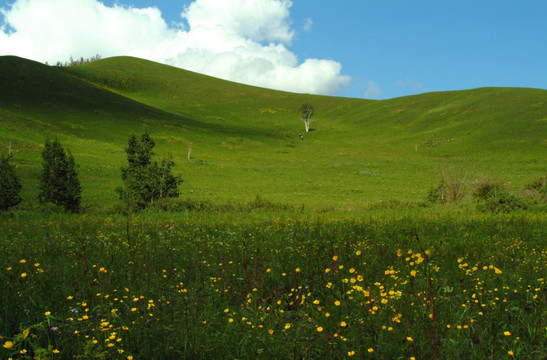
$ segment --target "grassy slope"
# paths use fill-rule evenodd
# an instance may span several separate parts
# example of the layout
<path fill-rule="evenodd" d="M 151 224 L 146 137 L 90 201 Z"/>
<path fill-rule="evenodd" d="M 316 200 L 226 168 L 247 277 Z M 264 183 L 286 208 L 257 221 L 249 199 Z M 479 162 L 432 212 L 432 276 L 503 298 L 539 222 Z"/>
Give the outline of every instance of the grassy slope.
<path fill-rule="evenodd" d="M 266 198 L 299 206 L 354 208 L 368 202 L 396 198 L 415 200 L 423 198 L 442 167 L 466 167 L 469 179 L 476 179 L 482 174 L 510 181 L 515 188 L 546 171 L 547 91 L 535 89 L 487 88 L 453 92 L 442 92 L 378 101 L 294 94 L 241 85 L 134 58 L 118 57 L 70 68 L 56 68 L 14 57 L 0 57 L 0 144 L 5 149 L 11 140 L 24 188 L 23 196 L 30 201 L 36 196 L 36 178 L 40 170 L 40 149 L 46 137 L 56 137 L 71 150 L 79 164 L 86 206 L 94 202 L 111 203 L 115 201 L 114 188 L 120 184 L 119 169 L 125 162 L 124 148 L 129 135 L 148 129 L 157 144 L 156 153 L 162 157 L 172 154 L 184 181 L 182 196 L 217 201 L 252 198 L 259 193 Z M 311 131 L 302 142 L 297 135 L 304 130 L 297 109 L 304 102 L 310 102 L 316 109 Z M 192 160 L 186 160 L 189 143 L 193 143 Z"/>

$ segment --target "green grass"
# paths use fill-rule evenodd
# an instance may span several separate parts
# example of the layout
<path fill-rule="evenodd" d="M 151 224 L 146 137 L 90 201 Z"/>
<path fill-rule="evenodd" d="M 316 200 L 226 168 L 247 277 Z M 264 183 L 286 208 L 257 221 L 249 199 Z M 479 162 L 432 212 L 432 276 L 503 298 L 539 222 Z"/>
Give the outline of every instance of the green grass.
<path fill-rule="evenodd" d="M 435 183 L 441 168 L 465 165 L 472 181 L 484 175 L 509 182 L 516 191 L 530 179 L 545 174 L 547 161 L 544 155 L 547 114 L 545 90 L 516 88 L 486 88 L 463 91 L 432 93 L 388 100 L 376 101 L 286 93 L 237 84 L 134 58 L 117 57 L 68 68 L 51 67 L 15 57 L 0 57 L 0 143 L 5 150 L 11 141 L 26 203 L 35 203 L 41 148 L 47 137 L 56 137 L 72 151 L 80 168 L 84 207 L 111 206 L 116 202 L 115 188 L 121 184 L 119 169 L 125 162 L 124 149 L 130 134 L 148 130 L 156 142 L 156 152 L 161 158 L 171 154 L 177 165 L 175 171 L 183 176 L 182 197 L 219 203 L 251 200 L 258 194 L 275 202 L 317 209 L 361 210 L 369 204 L 388 199 L 419 201 L 425 197 L 430 186 Z M 307 101 L 317 109 L 309 132 L 302 142 L 297 136 L 304 131 L 297 107 Z M 189 143 L 193 148 L 191 161 L 186 160 Z"/>
<path fill-rule="evenodd" d="M 83 358 L 135 359 L 156 358 L 311 358 L 345 358 L 354 353 L 356 358 L 401 359 L 469 359 L 502 358 L 537 359 L 546 357 L 546 278 L 547 254 L 545 250 L 546 218 L 529 214 L 473 217 L 428 213 L 405 217 L 284 217 L 272 212 L 267 220 L 249 214 L 244 218 L 218 215 L 207 217 L 144 212 L 127 220 L 119 216 L 77 216 L 18 213 L 1 217 L 0 252 L 0 283 L 2 287 L 0 332 L 4 337 L 0 357 Z"/>
<path fill-rule="evenodd" d="M 294 94 L 241 85 L 134 58 L 116 57 L 74 67 L 57 68 L 14 57 L 0 57 L 0 146 L 4 152 L 11 144 L 25 202 L 0 216 L 0 358 L 36 359 L 263 358 L 477 359 L 492 358 L 538 359 L 547 357 L 546 312 L 547 223 L 543 188 L 528 189 L 534 200 L 519 195 L 525 184 L 546 174 L 546 89 L 490 88 L 434 93 L 380 101 Z M 120 167 L 125 165 L 128 136 L 148 131 L 156 143 L 155 153 L 161 158 L 171 154 L 183 179 L 181 200 L 159 201 L 146 210 L 128 214 L 113 190 L 121 184 Z M 57 138 L 75 156 L 83 189 L 83 214 L 68 214 L 50 205 L 36 205 L 43 144 L 47 138 Z M 459 204 L 425 203 L 433 185 L 438 185 L 442 172 L 448 184 L 451 174 L 469 193 L 478 185 L 500 184 L 504 197 L 475 200 L 469 195 Z M 302 103 L 311 103 L 316 111 L 310 133 L 299 139 L 304 127 L 297 110 Z M 480 206 L 520 208 L 507 214 L 480 212 Z M 186 159 L 190 142 L 193 150 L 191 160 Z"/>

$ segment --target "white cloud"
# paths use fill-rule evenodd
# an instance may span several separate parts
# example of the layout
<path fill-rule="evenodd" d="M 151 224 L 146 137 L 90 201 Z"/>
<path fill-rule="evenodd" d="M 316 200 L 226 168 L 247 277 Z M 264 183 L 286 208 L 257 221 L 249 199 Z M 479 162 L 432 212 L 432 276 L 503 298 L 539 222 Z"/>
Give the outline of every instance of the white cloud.
<path fill-rule="evenodd" d="M 198 0 L 190 4 L 181 15 L 187 20 L 192 29 L 202 28 L 215 29 L 256 41 L 279 41 L 290 44 L 294 32 L 290 29 L 290 25 L 287 20 L 290 15 L 289 9 L 293 3 L 288 0 L 231 0 L 227 1 L 211 0 Z"/>
<path fill-rule="evenodd" d="M 243 83 L 288 91 L 324 94 L 333 94 L 350 83 L 350 77 L 341 75 L 341 64 L 331 60 L 309 59 L 300 62 L 295 54 L 288 49 L 294 36 L 290 20 L 291 0 L 195 0 L 181 12 L 181 23 L 168 27 L 158 8 L 136 8 L 117 5 L 109 7 L 96 0 L 17 0 L 9 7 L 1 10 L 5 23 L 0 29 L 0 55 L 11 54 L 46 62 L 66 61 L 70 56 L 87 58 L 99 54 L 104 57 L 120 55 L 132 55 Z M 188 28 L 183 27 L 182 20 L 186 20 Z"/>
<path fill-rule="evenodd" d="M 379 98 L 382 94 L 382 92 L 378 84 L 372 81 L 368 81 L 368 86 L 364 94 L 364 97 L 370 99 L 375 99 Z"/>
<path fill-rule="evenodd" d="M 77 1 L 63 0 L 19 0 L 14 2 L 11 8 L 3 10 L 4 20 L 13 30 L 11 34 L 2 33 L 0 39 L 0 48 L 3 53 L 11 53 L 37 60 L 53 62 L 68 59 L 71 55 L 89 57 L 99 52 L 104 56 L 117 55 L 119 50 L 126 53 L 138 48 L 152 46 L 170 33 L 158 9 L 154 8 L 138 9 L 117 6 L 107 7 L 95 0 L 81 0 Z"/>
<path fill-rule="evenodd" d="M 311 31 L 313 24 L 313 20 L 310 18 L 306 18 L 305 21 L 305 23 L 303 27 L 303 30 L 307 32 Z"/>

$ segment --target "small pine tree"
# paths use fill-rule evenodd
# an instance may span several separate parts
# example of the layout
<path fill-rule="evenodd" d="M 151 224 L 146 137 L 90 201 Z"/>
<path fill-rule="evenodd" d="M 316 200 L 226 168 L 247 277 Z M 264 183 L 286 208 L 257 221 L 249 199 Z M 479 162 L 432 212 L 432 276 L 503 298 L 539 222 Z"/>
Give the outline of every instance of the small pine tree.
<path fill-rule="evenodd" d="M 128 167 L 122 167 L 121 172 L 121 176 L 125 185 L 125 189 L 120 187 L 117 190 L 121 199 L 129 199 L 142 209 L 156 200 L 163 198 L 179 196 L 178 185 L 182 183 L 182 179 L 172 174 L 172 168 L 175 164 L 171 159 L 163 160 L 160 165 L 152 159 L 155 143 L 148 133 L 144 133 L 139 141 L 134 134 L 129 138 L 127 151 Z"/>
<path fill-rule="evenodd" d="M 13 206 L 18 205 L 21 201 L 21 197 L 19 196 L 19 192 L 21 188 L 21 185 L 15 171 L 15 167 L 9 164 L 9 155 L 3 155 L 0 159 L 0 210 L 6 210 Z"/>
<path fill-rule="evenodd" d="M 79 211 L 80 206 L 82 189 L 79 182 L 74 159 L 71 153 L 66 154 L 61 144 L 56 139 L 52 142 L 48 139 L 42 152 L 43 168 L 39 186 L 39 200 L 41 203 L 50 202 L 56 205 L 64 206 L 66 210 L 73 212 Z"/>

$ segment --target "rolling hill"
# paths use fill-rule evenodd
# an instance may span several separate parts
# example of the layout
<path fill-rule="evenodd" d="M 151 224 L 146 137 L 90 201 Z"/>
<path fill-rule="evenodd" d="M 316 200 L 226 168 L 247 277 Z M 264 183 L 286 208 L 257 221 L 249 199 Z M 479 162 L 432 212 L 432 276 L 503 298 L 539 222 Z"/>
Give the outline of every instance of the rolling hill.
<path fill-rule="evenodd" d="M 238 84 L 131 57 L 115 57 L 73 67 L 53 67 L 17 57 L 3 56 L 0 60 L 0 147 L 6 152 L 10 142 L 23 186 L 22 197 L 35 203 L 37 180 L 41 167 L 40 153 L 46 138 L 57 138 L 71 151 L 80 167 L 84 206 L 115 203 L 116 195 L 113 189 L 121 184 L 119 168 L 126 162 L 124 149 L 130 135 L 148 131 L 156 142 L 155 153 L 161 158 L 171 155 L 177 165 L 174 170 L 183 177 L 182 196 L 216 202 L 252 199 L 258 194 L 268 199 L 297 206 L 305 205 L 314 208 L 357 209 L 372 202 L 391 199 L 422 200 L 443 168 L 466 168 L 467 182 L 486 176 L 510 182 L 516 190 L 529 180 L 547 172 L 547 90 L 522 88 L 484 88 L 461 91 L 431 93 L 379 101 L 288 93 Z M 306 133 L 297 109 L 304 101 L 313 104 L 315 111 L 310 133 Z M 192 147 L 191 159 L 187 155 L 191 143 Z"/>

